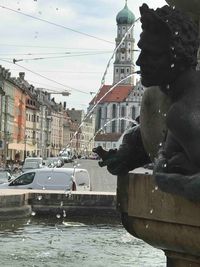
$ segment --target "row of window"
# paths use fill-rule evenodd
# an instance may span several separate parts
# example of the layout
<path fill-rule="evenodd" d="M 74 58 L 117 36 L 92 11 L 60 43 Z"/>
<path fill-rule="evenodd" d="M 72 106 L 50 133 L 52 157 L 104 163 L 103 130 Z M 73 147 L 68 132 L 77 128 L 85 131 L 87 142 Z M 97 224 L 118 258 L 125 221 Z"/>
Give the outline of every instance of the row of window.
<path fill-rule="evenodd" d="M 38 116 L 35 114 L 26 114 L 26 120 L 32 122 L 39 122 L 39 116 Z"/>
<path fill-rule="evenodd" d="M 120 69 L 116 68 L 115 72 L 118 73 L 119 73 L 120 70 L 120 73 L 125 73 L 125 69 L 123 68 Z M 130 73 L 130 68 L 127 68 L 126 71 L 126 73 Z"/>

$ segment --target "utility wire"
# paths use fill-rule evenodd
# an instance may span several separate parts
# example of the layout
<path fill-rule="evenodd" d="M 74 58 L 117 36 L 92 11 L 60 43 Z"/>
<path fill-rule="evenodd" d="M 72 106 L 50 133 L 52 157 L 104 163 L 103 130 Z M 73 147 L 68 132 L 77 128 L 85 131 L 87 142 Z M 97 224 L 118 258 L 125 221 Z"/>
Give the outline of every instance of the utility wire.
<path fill-rule="evenodd" d="M 90 56 L 104 54 L 111 53 L 113 52 L 102 52 L 98 53 L 91 53 L 79 54 L 73 55 L 59 56 L 45 57 L 29 58 L 15 59 L 14 57 L 13 62 L 14 63 L 15 63 L 19 61 L 23 61 L 27 60 L 25 61 L 36 60 L 40 60 L 53 59 L 64 58 L 73 57 L 86 56 Z M 10 58 L 4 58 L 7 59 L 12 59 Z"/>
<path fill-rule="evenodd" d="M 69 74 L 98 74 L 102 72 L 98 71 L 100 72 L 96 71 L 78 71 L 62 70 L 39 70 L 37 71 L 42 72 L 57 73 L 65 73 L 66 75 Z M 18 69 L 12 68 L 9 69 L 13 71 L 18 71 Z"/>
<path fill-rule="evenodd" d="M 72 55 L 71 54 L 73 55 L 73 53 L 76 55 L 76 53 L 82 54 L 88 53 L 90 52 L 86 51 L 81 51 L 83 52 L 79 51 L 81 52 L 56 52 L 42 53 L 40 52 L 36 53 L 37 52 L 30 53 L 0 53 L 0 55 L 24 55 L 28 56 L 37 55 L 60 55 L 58 54 L 64 55 L 68 54 Z M 110 50 L 111 51 L 105 50 L 96 50 L 95 52 L 95 50 L 92 52 L 89 53 L 106 53 L 113 52 Z"/>
<path fill-rule="evenodd" d="M 10 44 L 4 44 L 6 43 L 2 44 L 0 42 L 0 46 L 4 46 L 8 47 L 6 46 L 22 47 L 26 47 L 39 48 L 45 48 L 43 49 L 50 48 L 63 49 L 67 50 L 66 49 L 70 50 L 68 49 L 78 50 L 82 49 L 87 50 L 95 50 L 96 52 L 96 49 L 92 48 L 86 48 L 88 49 L 84 48 L 73 48 L 75 47 L 71 48 L 56 46 L 44 46 L 30 45 L 26 45 Z"/>
<path fill-rule="evenodd" d="M 0 8 L 2 8 L 16 13 L 19 14 L 23 15 L 27 17 L 41 21 L 57 27 L 63 28 L 64 29 L 69 30 L 76 33 L 96 39 L 100 41 L 102 41 L 113 44 L 113 42 L 97 37 L 83 32 L 81 32 L 77 30 L 61 25 L 44 19 L 42 19 L 38 17 L 24 13 L 25 12 L 18 11 L 14 9 L 4 6 L 0 5 Z"/>
<path fill-rule="evenodd" d="M 51 79 L 40 74 L 25 67 L 20 65 L 21 64 L 10 62 L 12 61 L 8 61 L 6 60 L 0 59 L 0 61 L 6 62 L 7 63 L 14 64 L 20 67 L 21 68 L 25 69 L 25 70 L 30 72 L 45 79 L 61 86 L 66 88 L 66 87 L 70 89 L 71 90 L 73 90 L 84 94 L 88 94 L 86 95 L 91 94 L 84 91 L 71 87 L 67 85 L 65 85 L 52 79 Z"/>

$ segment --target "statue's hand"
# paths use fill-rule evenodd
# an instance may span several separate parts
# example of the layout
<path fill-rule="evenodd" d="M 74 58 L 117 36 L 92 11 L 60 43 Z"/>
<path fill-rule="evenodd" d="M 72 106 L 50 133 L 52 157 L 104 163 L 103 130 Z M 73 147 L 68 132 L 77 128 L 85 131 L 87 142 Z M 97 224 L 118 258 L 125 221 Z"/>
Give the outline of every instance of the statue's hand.
<path fill-rule="evenodd" d="M 153 171 L 155 172 L 153 173 L 164 173 L 168 172 L 168 163 L 163 150 L 160 150 L 158 153 L 158 157 L 155 159 Z"/>
<path fill-rule="evenodd" d="M 99 147 L 93 149 L 93 152 L 98 154 L 101 158 L 102 160 L 98 162 L 100 167 L 108 166 L 107 167 L 108 170 L 111 174 L 116 175 L 124 174 L 128 173 L 129 170 L 127 165 L 123 158 L 120 154 L 117 149 L 111 149 L 108 151 L 104 150 L 103 148 L 99 146 Z"/>

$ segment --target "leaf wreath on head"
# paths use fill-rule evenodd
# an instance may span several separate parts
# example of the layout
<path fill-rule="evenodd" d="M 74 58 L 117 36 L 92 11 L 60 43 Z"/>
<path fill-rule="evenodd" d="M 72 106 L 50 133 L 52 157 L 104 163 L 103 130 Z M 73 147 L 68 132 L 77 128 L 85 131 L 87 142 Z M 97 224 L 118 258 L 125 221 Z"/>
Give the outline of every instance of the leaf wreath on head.
<path fill-rule="evenodd" d="M 187 67 L 191 67 L 195 68 L 197 64 L 197 52 L 199 47 L 198 28 L 197 26 L 186 14 L 179 10 L 166 5 L 161 8 L 157 8 L 156 10 L 150 9 L 147 4 L 143 4 L 140 9 L 142 28 L 144 32 L 148 32 L 159 36 L 162 40 L 162 36 L 169 39 L 168 43 L 171 54 L 172 62 L 177 63 L 181 66 Z"/>

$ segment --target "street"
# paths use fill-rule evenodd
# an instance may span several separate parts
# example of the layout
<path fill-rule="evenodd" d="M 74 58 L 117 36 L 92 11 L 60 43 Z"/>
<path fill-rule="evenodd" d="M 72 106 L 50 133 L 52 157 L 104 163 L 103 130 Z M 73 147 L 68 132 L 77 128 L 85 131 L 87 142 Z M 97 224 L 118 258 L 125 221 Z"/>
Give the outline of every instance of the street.
<path fill-rule="evenodd" d="M 90 175 L 92 191 L 98 191 L 111 192 L 115 192 L 116 190 L 117 180 L 117 176 L 114 176 L 112 175 L 108 172 L 106 167 L 101 168 L 98 164 L 98 160 L 81 159 L 77 159 L 72 163 L 67 163 L 63 166 L 66 167 L 73 167 L 73 165 L 76 161 L 79 166 L 76 167 L 81 168 L 87 169 Z"/>

